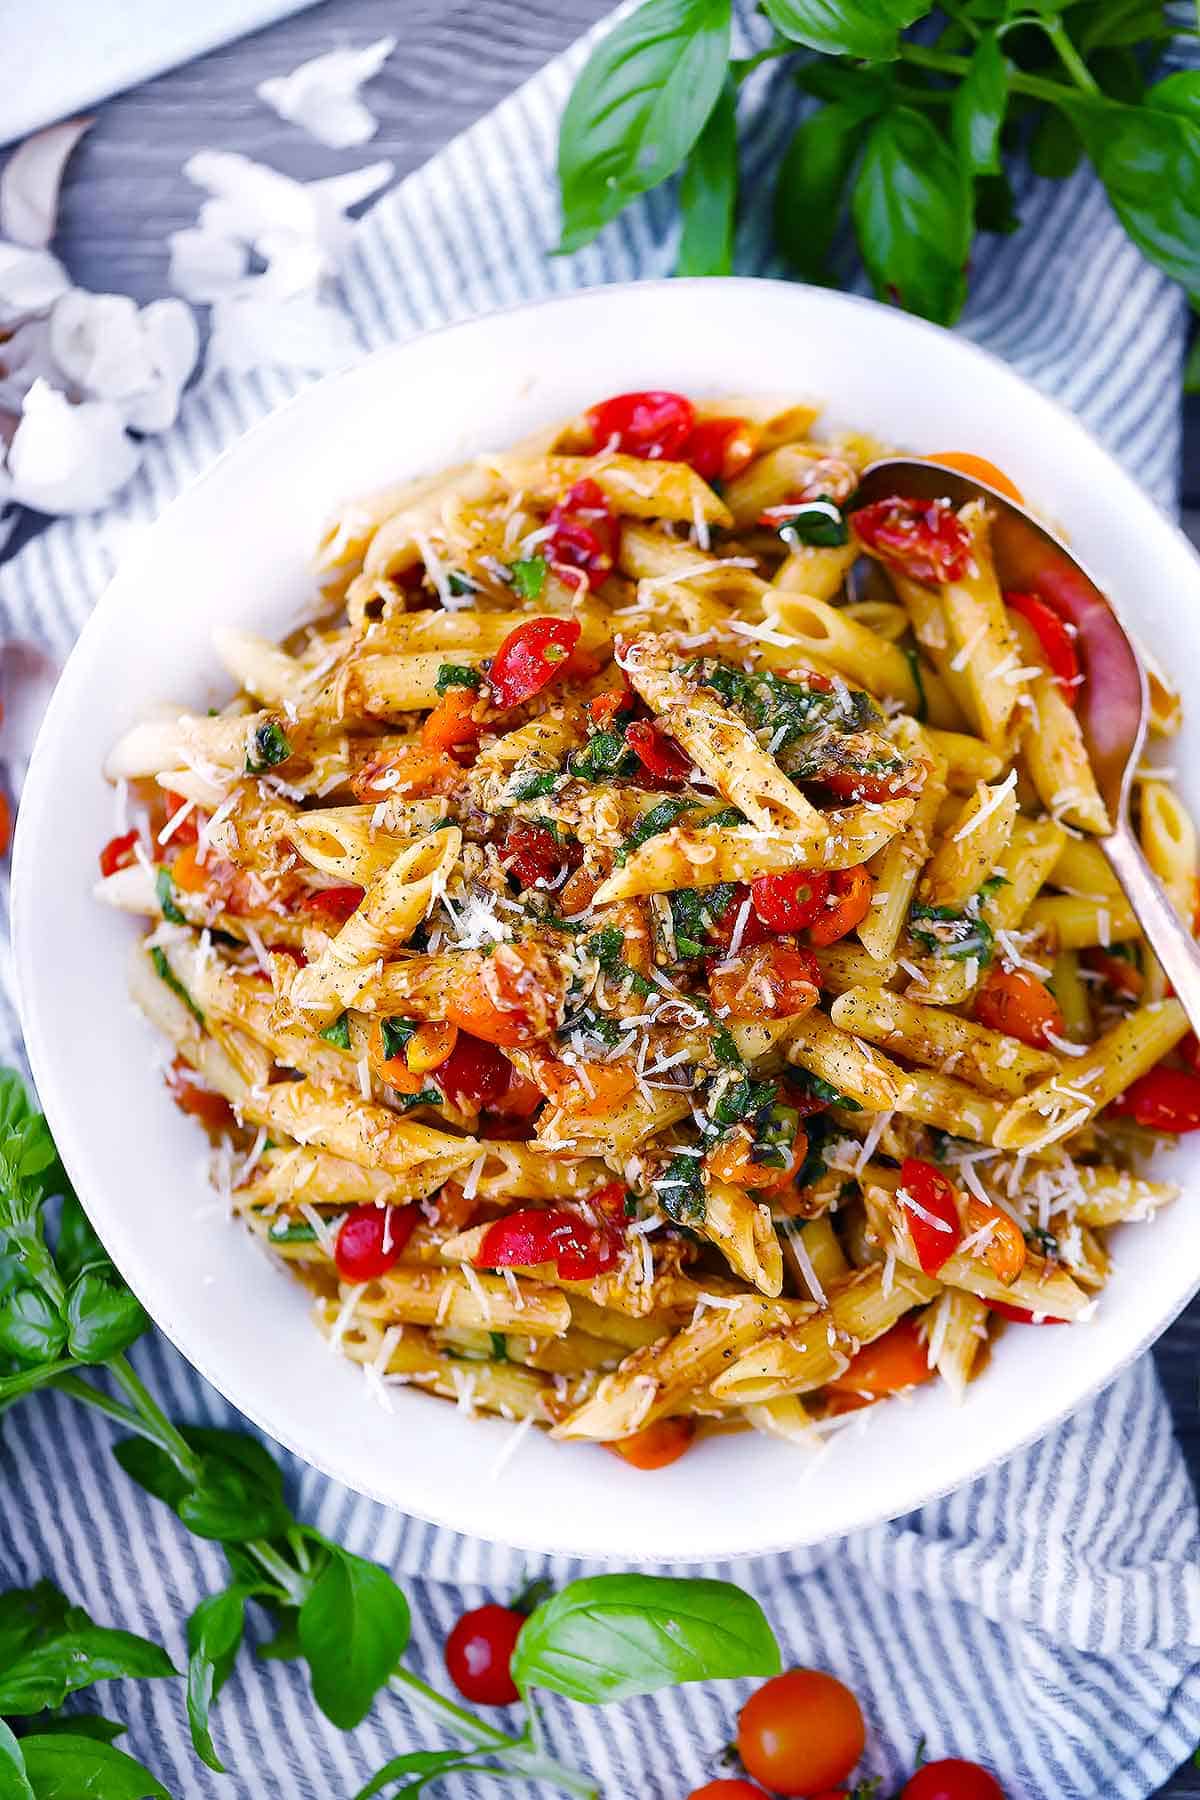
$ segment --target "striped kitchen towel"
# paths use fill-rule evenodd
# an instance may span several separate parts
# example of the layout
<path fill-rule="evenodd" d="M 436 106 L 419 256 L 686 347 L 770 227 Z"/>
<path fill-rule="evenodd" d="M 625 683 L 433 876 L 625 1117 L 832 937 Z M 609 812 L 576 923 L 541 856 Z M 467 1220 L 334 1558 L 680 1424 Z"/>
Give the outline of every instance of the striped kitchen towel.
<path fill-rule="evenodd" d="M 868 1762 L 890 1791 L 911 1767 L 919 1737 L 932 1755 L 959 1753 L 992 1765 L 1012 1800 L 1140 1800 L 1164 1780 L 1200 1735 L 1200 1541 L 1195 1503 L 1149 1357 L 1065 1426 L 973 1484 L 907 1518 L 818 1548 L 720 1569 L 760 1597 L 791 1661 L 834 1669 L 861 1695 L 870 1726 Z M 676 228 L 668 197 L 652 194 L 576 257 L 548 260 L 557 225 L 552 171 L 556 118 L 586 47 L 577 46 L 384 199 L 358 230 L 344 274 L 345 301 L 367 349 L 487 308 L 587 284 L 670 273 Z M 1183 300 L 1130 246 L 1086 172 L 1055 186 L 1023 182 L 1019 235 L 980 241 L 964 329 L 1070 405 L 1169 509 L 1177 470 Z M 49 1393 L 17 1406 L 3 1420 L 0 1585 L 50 1577 L 104 1621 L 160 1636 L 180 1659 L 185 1614 L 221 1580 L 222 1558 L 127 1482 L 111 1458 L 106 1425 Z M 294 1668 L 242 1658 L 218 1708 L 218 1732 L 232 1776 L 211 1776 L 192 1756 L 176 1684 L 120 1685 L 108 1705 L 130 1724 L 130 1744 L 183 1800 L 341 1800 L 390 1755 L 438 1740 L 390 1696 L 351 1737 L 326 1726 Z M 297 383 L 274 373 L 196 391 L 172 434 L 149 441 L 139 477 L 105 515 L 57 523 L 0 572 L 2 629 L 64 656 L 122 551 L 177 489 Z M 581 1568 L 458 1537 L 368 1503 L 293 1461 L 288 1470 L 299 1512 L 351 1548 L 388 1563 L 414 1600 L 414 1666 L 436 1681 L 445 1631 L 462 1607 L 509 1594 L 529 1574 L 564 1581 Z M 712 1773 L 745 1689 L 724 1684 L 599 1711 L 551 1701 L 545 1712 L 554 1754 L 592 1768 L 605 1795 L 675 1800 Z M 764 70 L 746 92 L 745 191 L 752 201 L 738 236 L 741 272 L 782 275 L 766 244 L 763 177 L 792 121 L 794 93 Z M 174 1416 L 230 1424 L 237 1417 L 158 1336 L 138 1347 L 139 1371 Z M 19 1059 L 19 1029 L 10 1001 L 0 1005 L 0 1052 Z M 457 1776 L 447 1791 L 468 1797 L 482 1788 Z M 750 2 L 744 0 L 742 33 L 754 37 Z"/>

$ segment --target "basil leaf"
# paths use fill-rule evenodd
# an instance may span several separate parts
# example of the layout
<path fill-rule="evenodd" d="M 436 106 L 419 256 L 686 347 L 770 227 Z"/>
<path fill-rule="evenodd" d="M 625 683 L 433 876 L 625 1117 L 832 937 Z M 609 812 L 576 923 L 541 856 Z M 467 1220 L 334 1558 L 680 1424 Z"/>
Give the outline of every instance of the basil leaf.
<path fill-rule="evenodd" d="M 1170 112 L 1189 120 L 1194 124 L 1200 125 L 1200 70 L 1178 71 L 1153 85 L 1146 97 L 1149 103 L 1161 110 Z"/>
<path fill-rule="evenodd" d="M 185 1004 L 200 1025 L 205 1025 L 204 1016 L 182 983 L 171 969 L 164 950 L 156 945 L 151 948 L 151 956 L 154 968 L 161 979 Z"/>
<path fill-rule="evenodd" d="M 1044 113 L 1035 130 L 1029 146 L 1030 165 L 1036 174 L 1045 178 L 1059 180 L 1068 178 L 1075 170 L 1083 154 L 1083 141 L 1071 117 L 1064 112 L 1051 108 Z"/>
<path fill-rule="evenodd" d="M 548 566 L 546 559 L 539 554 L 532 557 L 517 560 L 512 565 L 513 586 L 523 598 L 537 598 L 541 595 L 545 582 Z"/>
<path fill-rule="evenodd" d="M 405 1049 L 417 1030 L 416 1023 L 405 1018 L 397 1016 L 383 1019 L 380 1023 L 381 1041 L 385 1061 L 389 1061 L 403 1056 Z"/>
<path fill-rule="evenodd" d="M 782 1667 L 778 1645 L 757 1601 L 729 1582 L 612 1573 L 575 1581 L 537 1609 L 522 1628 L 511 1661 L 512 1678 L 522 1692 L 537 1685 L 584 1703 L 600 1703 L 631 1698 L 685 1682 L 773 1674 Z"/>
<path fill-rule="evenodd" d="M 193 1745 L 201 1760 L 218 1773 L 226 1772 L 214 1748 L 208 1722 L 211 1703 L 228 1676 L 243 1636 L 246 1593 L 240 1586 L 234 1585 L 223 1592 L 209 1596 L 199 1604 L 188 1620 L 187 1712 Z"/>
<path fill-rule="evenodd" d="M 38 1800 L 172 1800 L 167 1789 L 142 1765 L 115 1747 L 81 1735 L 52 1733 L 25 1737 L 21 1743 L 26 1770 Z"/>
<path fill-rule="evenodd" d="M 670 798 L 661 801 L 643 815 L 617 851 L 615 861 L 621 866 L 635 850 L 654 836 L 666 832 L 674 826 L 685 812 L 694 808 L 695 802 Z"/>
<path fill-rule="evenodd" d="M 160 1447 L 140 1438 L 130 1438 L 119 1441 L 113 1448 L 113 1453 L 120 1466 L 143 1489 L 176 1511 L 190 1484 L 165 1452 Z"/>
<path fill-rule="evenodd" d="M 861 253 L 878 296 L 890 299 L 939 323 L 951 324 L 962 309 L 966 293 L 965 267 L 971 236 L 971 202 L 969 182 L 953 151 L 930 120 L 910 107 L 897 106 L 873 124 L 854 187 L 851 209 Z"/>
<path fill-rule="evenodd" d="M 350 1042 L 348 1024 L 348 1012 L 343 1012 L 332 1023 L 320 1031 L 319 1036 L 336 1047 L 346 1051 L 350 1050 Z"/>
<path fill-rule="evenodd" d="M 978 42 L 966 75 L 954 92 L 951 113 L 954 136 L 961 162 L 972 174 L 997 174 L 1001 172 L 1000 135 L 1007 109 L 1009 68 L 995 31 L 989 31 Z"/>
<path fill-rule="evenodd" d="M 800 546 L 841 547 L 849 541 L 849 529 L 843 511 L 829 495 L 823 495 L 818 498 L 800 505 L 778 524 L 777 531 L 784 543 L 794 549 Z"/>
<path fill-rule="evenodd" d="M 561 122 L 557 165 L 564 214 L 560 252 L 571 253 L 588 243 L 631 200 L 675 172 L 692 149 L 716 103 L 726 77 L 730 46 L 731 0 L 648 0 L 618 24 L 596 46 L 576 81 Z"/>
<path fill-rule="evenodd" d="M 255 1654 L 259 1660 L 299 1660 L 303 1655 L 298 1632 L 299 1608 L 292 1606 L 275 1609 L 277 1628 L 272 1638 L 256 1647 Z"/>
<path fill-rule="evenodd" d="M 24 1363 L 33 1365 L 52 1362 L 61 1354 L 67 1339 L 66 1327 L 56 1305 L 40 1288 L 20 1287 L 6 1298 L 0 1308 L 0 1351 Z"/>
<path fill-rule="evenodd" d="M 233 1545 L 257 1537 L 272 1537 L 286 1530 L 292 1522 L 282 1497 L 282 1478 L 278 1466 L 260 1443 L 244 1434 L 210 1428 L 184 1427 L 181 1435 L 200 1456 L 200 1471 L 194 1482 L 181 1473 L 161 1449 L 140 1439 L 122 1440 L 113 1451 L 124 1470 L 146 1490 L 169 1506 L 196 1535 Z"/>
<path fill-rule="evenodd" d="M 170 870 L 165 863 L 159 866 L 155 881 L 156 893 L 159 900 L 164 919 L 171 923 L 182 924 L 186 922 L 183 914 L 174 900 L 174 886 Z"/>
<path fill-rule="evenodd" d="M 5 1068 L 0 1070 L 0 1134 L 7 1134 L 17 1129 L 36 1114 L 22 1078 L 16 1071 Z"/>
<path fill-rule="evenodd" d="M 63 1713 L 58 1715 L 48 1714 L 38 1720 L 38 1734 L 69 1733 L 103 1743 L 110 1743 L 128 1731 L 125 1725 L 96 1714 L 72 1713 Z"/>
<path fill-rule="evenodd" d="M 782 35 L 825 54 L 850 56 L 870 61 L 888 60 L 896 55 L 899 32 L 931 9 L 923 0 L 764 0 L 764 9 L 770 21 Z"/>
<path fill-rule="evenodd" d="M 435 681 L 435 692 L 443 697 L 449 688 L 456 687 L 478 690 L 482 683 L 482 678 L 478 671 L 469 666 L 444 663 L 439 666 Z"/>
<path fill-rule="evenodd" d="M 791 139 L 777 172 L 774 202 L 774 227 L 778 246 L 798 272 L 811 282 L 826 279 L 826 264 L 838 224 L 845 187 L 862 142 L 862 125 L 876 108 L 848 100 L 824 106 L 802 122 Z"/>
<path fill-rule="evenodd" d="M 544 796 L 552 792 L 559 778 L 558 771 L 539 771 L 518 776 L 511 781 L 505 795 L 505 801 L 513 803 Z"/>
<path fill-rule="evenodd" d="M 1078 48 L 1085 53 L 1104 45 L 1133 45 L 1162 35 L 1164 26 L 1162 0 L 1103 0 L 1103 4 L 1091 7 L 1078 34 Z"/>
<path fill-rule="evenodd" d="M 138 1301 L 109 1264 L 87 1270 L 76 1279 L 69 1292 L 66 1305 L 67 1343 L 70 1354 L 81 1363 L 96 1364 L 107 1361 L 134 1342 L 149 1325 L 148 1317 Z"/>
<path fill-rule="evenodd" d="M 1134 109 L 1107 102 L 1076 104 L 1072 110 L 1091 158 L 1103 182 L 1110 201 L 1126 231 L 1145 256 L 1190 291 L 1200 290 L 1200 234 L 1195 223 L 1200 212 L 1200 125 L 1188 101 L 1192 89 L 1177 76 L 1150 88 L 1145 104 Z"/>
<path fill-rule="evenodd" d="M 340 1729 L 351 1730 L 365 1717 L 379 1688 L 385 1683 L 408 1642 L 411 1626 L 407 1600 L 385 1569 L 329 1544 L 330 1558 L 301 1607 L 298 1624 L 300 1642 L 310 1670 L 314 1696 L 323 1713 Z"/>
<path fill-rule="evenodd" d="M 68 1286 L 86 1269 L 96 1265 L 111 1266 L 104 1246 L 92 1227 L 76 1195 L 69 1189 L 64 1194 L 60 1213 L 58 1235 L 53 1255 L 60 1274 Z"/>
<path fill-rule="evenodd" d="M 29 1589 L 13 1589 L 0 1594 L 0 1670 L 10 1667 L 26 1649 L 66 1629 L 70 1608 L 65 1596 L 47 1580 L 42 1580 Z"/>
<path fill-rule="evenodd" d="M 29 1781 L 20 1745 L 14 1734 L 4 1721 L 0 1718 L 0 1800 L 37 1800 Z"/>
<path fill-rule="evenodd" d="M 731 273 L 738 178 L 736 91 L 732 78 L 727 76 L 713 109 L 688 158 L 680 186 L 682 228 L 676 271 L 679 276 L 717 276 Z"/>
<path fill-rule="evenodd" d="M 0 1712 L 9 1715 L 32 1715 L 46 1708 L 59 1707 L 68 1694 L 101 1681 L 123 1678 L 161 1678 L 178 1673 L 161 1646 L 127 1631 L 96 1626 L 87 1621 L 27 1650 L 17 1661 L 0 1672 Z"/>
<path fill-rule="evenodd" d="M 245 757 L 245 773 L 260 774 L 288 760 L 293 752 L 289 741 L 278 721 L 269 719 L 258 725 L 252 735 Z"/>
<path fill-rule="evenodd" d="M 1015 193 L 1006 173 L 992 176 L 985 175 L 975 178 L 975 210 L 977 230 L 1002 235 L 1010 235 L 1020 228 L 1021 220 L 1015 209 Z"/>

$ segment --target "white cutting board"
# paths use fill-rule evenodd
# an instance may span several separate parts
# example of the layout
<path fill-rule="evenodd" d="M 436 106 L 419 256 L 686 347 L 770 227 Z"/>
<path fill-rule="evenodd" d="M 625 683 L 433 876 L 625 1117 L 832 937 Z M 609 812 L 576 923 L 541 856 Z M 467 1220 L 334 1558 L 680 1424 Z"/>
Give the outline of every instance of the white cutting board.
<path fill-rule="evenodd" d="M 6 143 L 200 55 L 222 44 L 306 8 L 314 0 L 0 0 L 0 19 L 3 23 L 4 79 L 0 96 L 0 144 Z"/>

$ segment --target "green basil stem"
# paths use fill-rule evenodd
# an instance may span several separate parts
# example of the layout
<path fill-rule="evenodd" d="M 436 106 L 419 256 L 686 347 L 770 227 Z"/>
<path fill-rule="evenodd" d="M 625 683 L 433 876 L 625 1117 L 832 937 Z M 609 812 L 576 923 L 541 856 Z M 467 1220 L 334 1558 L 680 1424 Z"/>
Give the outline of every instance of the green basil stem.
<path fill-rule="evenodd" d="M 1059 18 L 1044 18 L 1039 21 L 1042 30 L 1053 46 L 1074 85 L 1083 92 L 1093 95 L 1099 95 L 1101 90 Z"/>
<path fill-rule="evenodd" d="M 397 1666 L 389 1679 L 389 1687 L 416 1710 L 424 1711 L 477 1749 L 501 1759 L 507 1769 L 488 1771 L 499 1775 L 510 1770 L 527 1780 L 545 1780 L 580 1800 L 599 1800 L 600 1792 L 591 1778 L 570 1769 L 545 1754 L 530 1737 L 512 1738 L 485 1723 L 436 1691 L 407 1669 Z"/>
<path fill-rule="evenodd" d="M 118 1353 L 105 1365 L 110 1371 L 115 1382 L 123 1389 L 137 1414 L 156 1432 L 154 1439 L 174 1463 L 182 1476 L 191 1483 L 197 1481 L 201 1473 L 201 1461 L 182 1436 L 166 1417 L 134 1371 L 124 1353 Z"/>
<path fill-rule="evenodd" d="M 967 75 L 970 65 L 968 58 L 905 42 L 900 45 L 901 59 L 920 67 L 960 77 Z M 1077 100 L 1078 90 L 1063 83 L 1029 75 L 1015 69 L 1010 75 L 1009 84 L 1013 91 L 1056 104 Z"/>
<path fill-rule="evenodd" d="M 60 1377 L 76 1368 L 77 1364 L 69 1357 L 21 1371 L 9 1376 L 0 1377 L 0 1410 L 17 1399 L 42 1387 L 55 1384 Z"/>
<path fill-rule="evenodd" d="M 66 1297 L 66 1290 L 49 1249 L 36 1226 L 19 1220 L 7 1228 L 7 1234 L 33 1282 L 40 1287 L 56 1308 L 62 1310 Z"/>
<path fill-rule="evenodd" d="M 291 1567 L 267 1541 L 260 1539 L 244 1541 L 239 1547 L 254 1559 L 259 1565 L 287 1595 L 289 1604 L 299 1607 L 307 1597 L 312 1584 L 308 1575 Z"/>

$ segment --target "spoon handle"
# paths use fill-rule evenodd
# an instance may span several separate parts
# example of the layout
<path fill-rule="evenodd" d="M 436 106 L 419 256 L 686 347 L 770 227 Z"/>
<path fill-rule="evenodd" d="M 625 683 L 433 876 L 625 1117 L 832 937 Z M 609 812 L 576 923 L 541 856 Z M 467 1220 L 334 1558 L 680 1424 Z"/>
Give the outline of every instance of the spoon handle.
<path fill-rule="evenodd" d="M 1139 921 L 1146 938 L 1171 983 L 1193 1027 L 1200 1035 L 1200 949 L 1186 923 L 1181 920 L 1158 877 L 1154 874 L 1127 820 L 1112 834 L 1099 842 Z"/>

